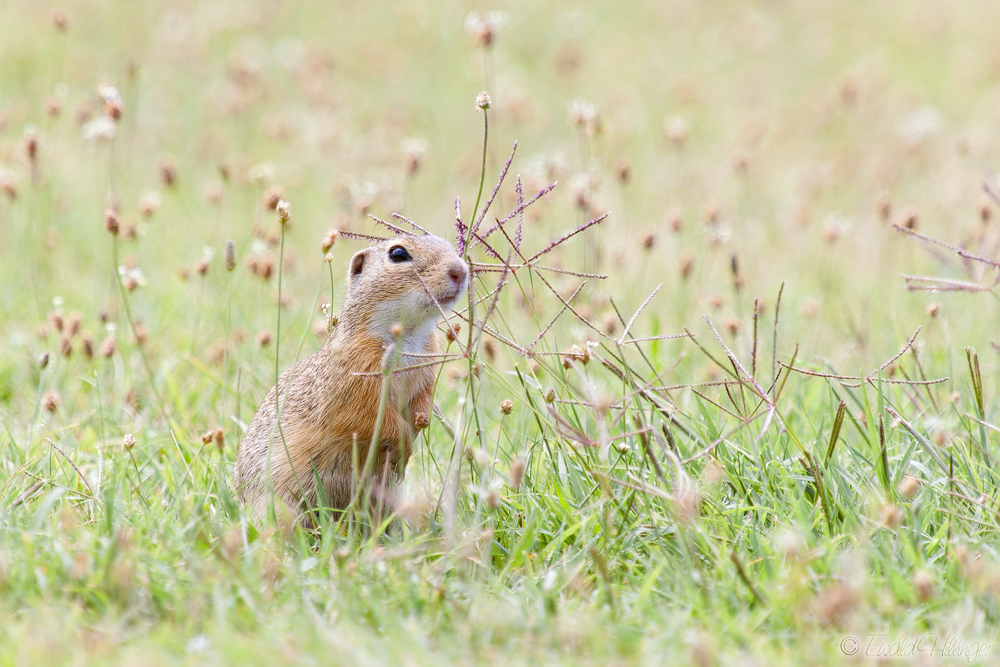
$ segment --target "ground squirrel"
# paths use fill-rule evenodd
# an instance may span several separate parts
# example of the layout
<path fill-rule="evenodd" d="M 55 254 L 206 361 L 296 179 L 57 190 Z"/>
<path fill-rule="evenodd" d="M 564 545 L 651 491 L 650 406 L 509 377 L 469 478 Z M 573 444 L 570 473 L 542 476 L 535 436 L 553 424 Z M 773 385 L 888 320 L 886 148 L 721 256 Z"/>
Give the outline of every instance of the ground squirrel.
<path fill-rule="evenodd" d="M 341 510 L 351 502 L 356 476 L 351 472 L 356 458 L 359 472 L 364 470 L 380 405 L 383 363 L 391 357 L 395 369 L 428 363 L 427 355 L 438 351 L 435 322 L 454 305 L 466 288 L 469 270 L 450 243 L 430 234 L 398 236 L 356 253 L 349 263 L 347 292 L 339 320 L 321 350 L 285 370 L 260 405 L 239 447 L 233 479 L 238 496 L 259 521 L 267 516 L 272 497 L 296 513 L 321 504 Z M 372 505 L 387 511 L 394 510 L 397 488 L 410 455 L 416 415 L 425 419 L 432 411 L 432 395 L 436 366 L 425 366 L 393 374 L 371 470 Z M 276 429 L 276 411 L 280 414 L 281 432 Z"/>

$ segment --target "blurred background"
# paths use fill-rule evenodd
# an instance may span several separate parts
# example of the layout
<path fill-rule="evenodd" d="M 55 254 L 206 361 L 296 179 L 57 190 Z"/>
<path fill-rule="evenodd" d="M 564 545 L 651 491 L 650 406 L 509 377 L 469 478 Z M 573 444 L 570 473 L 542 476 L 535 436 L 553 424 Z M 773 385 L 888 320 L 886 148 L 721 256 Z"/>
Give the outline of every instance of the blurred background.
<path fill-rule="evenodd" d="M 662 281 L 643 333 L 674 333 L 708 313 L 747 350 L 754 297 L 766 314 L 784 281 L 788 336 L 803 346 L 800 359 L 818 355 L 851 372 L 896 350 L 916 326 L 942 319 L 944 337 L 953 313 L 993 313 L 994 301 L 983 295 L 938 296 L 906 292 L 902 272 L 976 280 L 960 265 L 947 267 L 890 228 L 893 221 L 973 249 L 988 247 L 995 222 L 980 185 L 997 152 L 1000 58 L 992 30 L 1000 10 L 994 3 L 886 2 L 506 2 L 491 6 L 454 2 L 71 2 L 6 2 L 0 8 L 0 170 L 6 195 L 0 201 L 3 355 L 0 379 L 10 400 L 53 309 L 82 312 L 82 327 L 99 343 L 104 322 L 116 318 L 116 286 L 102 212 L 117 207 L 123 223 L 121 263 L 139 283 L 134 307 L 156 350 L 218 356 L 226 312 L 248 341 L 273 323 L 274 282 L 249 275 L 273 269 L 277 225 L 268 208 L 279 195 L 292 203 L 285 294 L 290 332 L 308 331 L 329 297 L 320 242 L 329 227 L 378 233 L 365 212 L 385 217 L 397 210 L 443 236 L 452 234 L 455 197 L 470 211 L 478 184 L 484 122 L 473 101 L 484 88 L 491 96 L 487 191 L 518 140 L 511 176 L 520 175 L 528 196 L 553 180 L 560 184 L 529 216 L 526 237 L 538 247 L 602 212 L 612 213 L 593 235 L 563 245 L 553 259 L 565 268 L 606 272 L 610 279 L 590 285 L 585 313 L 599 322 L 609 317 L 608 295 L 628 312 Z M 337 310 L 346 258 L 362 244 L 342 239 L 333 247 Z M 957 349 L 990 336 L 986 317 L 966 317 Z M 223 270 L 222 247 L 230 237 L 236 244 L 244 279 L 232 283 Z M 511 179 L 492 213 L 509 211 L 515 198 Z M 120 119 L 108 117 L 108 95 L 119 96 Z M 558 285 L 569 293 L 579 281 L 567 279 Z"/>

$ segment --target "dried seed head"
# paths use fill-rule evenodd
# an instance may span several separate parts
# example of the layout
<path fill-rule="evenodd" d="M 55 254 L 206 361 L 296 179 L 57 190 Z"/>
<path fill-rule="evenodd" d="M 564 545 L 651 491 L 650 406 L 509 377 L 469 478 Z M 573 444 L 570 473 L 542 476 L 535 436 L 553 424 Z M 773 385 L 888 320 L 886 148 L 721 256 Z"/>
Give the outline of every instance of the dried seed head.
<path fill-rule="evenodd" d="M 45 351 L 39 356 L 37 364 L 39 369 L 44 369 L 48 366 L 50 356 L 48 351 Z"/>
<path fill-rule="evenodd" d="M 668 212 L 666 220 L 671 229 L 672 232 L 676 234 L 682 232 L 684 224 L 683 219 L 683 215 L 679 209 L 673 209 Z"/>
<path fill-rule="evenodd" d="M 414 427 L 418 430 L 422 430 L 427 428 L 430 424 L 429 418 L 426 412 L 420 411 L 414 414 Z"/>
<path fill-rule="evenodd" d="M 114 353 L 116 349 L 116 339 L 114 334 L 109 334 L 102 342 L 100 346 L 100 354 L 106 358 L 110 358 Z"/>
<path fill-rule="evenodd" d="M 693 270 L 694 260 L 694 255 L 689 251 L 684 251 L 681 256 L 680 261 L 680 267 L 681 277 L 683 281 L 687 281 L 691 276 Z"/>
<path fill-rule="evenodd" d="M 73 350 L 71 337 L 67 332 L 61 336 L 59 343 L 59 351 L 61 355 L 67 358 L 71 357 Z"/>
<path fill-rule="evenodd" d="M 177 172 L 175 163 L 173 158 L 168 155 L 164 155 L 159 158 L 158 165 L 159 173 L 161 181 L 166 187 L 171 188 L 175 186 L 177 181 Z"/>
<path fill-rule="evenodd" d="M 89 334 L 85 333 L 80 336 L 81 338 L 82 348 L 85 355 L 88 359 L 92 359 L 94 355 L 94 340 Z"/>
<path fill-rule="evenodd" d="M 150 191 L 143 194 L 138 203 L 139 214 L 144 218 L 149 218 L 157 211 L 161 204 L 161 199 L 158 193 Z"/>
<path fill-rule="evenodd" d="M 882 508 L 880 513 L 881 517 L 881 522 L 884 527 L 891 529 L 897 528 L 901 523 L 903 519 L 903 513 L 898 506 L 892 503 L 886 503 Z"/>
<path fill-rule="evenodd" d="M 284 189 L 278 185 L 271 185 L 262 193 L 261 203 L 262 207 L 267 210 L 275 210 L 278 205 L 283 199 L 285 195 Z"/>
<path fill-rule="evenodd" d="M 907 229 L 913 230 L 917 227 L 919 219 L 919 210 L 913 205 L 904 207 L 900 212 L 899 217 L 899 224 Z"/>
<path fill-rule="evenodd" d="M 289 219 L 290 215 L 290 204 L 286 201 L 280 200 L 275 207 L 279 217 L 279 221 L 283 224 L 287 223 Z"/>
<path fill-rule="evenodd" d="M 741 330 L 741 326 L 739 320 L 734 317 L 729 317 L 723 324 L 731 336 L 735 337 Z"/>
<path fill-rule="evenodd" d="M 942 304 L 939 302 L 934 302 L 928 305 L 925 312 L 930 318 L 935 319 L 939 316 Z"/>
<path fill-rule="evenodd" d="M 195 271 L 198 275 L 202 276 L 206 276 L 209 266 L 209 261 L 206 257 L 201 257 L 195 265 Z"/>
<path fill-rule="evenodd" d="M 915 572 L 912 579 L 912 584 L 915 592 L 918 598 L 921 602 L 925 602 L 933 597 L 935 586 L 933 576 L 926 570 L 921 569 Z"/>
<path fill-rule="evenodd" d="M 60 311 L 52 311 L 48 313 L 48 318 L 53 327 L 57 331 L 62 332 L 64 328 L 64 320 Z"/>
<path fill-rule="evenodd" d="M 887 195 L 883 193 L 884 194 L 879 195 L 876 201 L 876 210 L 880 218 L 884 221 L 888 221 L 891 215 L 892 211 L 891 203 Z"/>
<path fill-rule="evenodd" d="M 222 428 L 218 428 L 214 431 L 213 438 L 215 443 L 220 453 L 223 449 L 224 445 L 224 431 Z"/>
<path fill-rule="evenodd" d="M 61 405 L 61 396 L 56 390 L 47 390 L 43 395 L 41 401 L 42 408 L 51 413 L 55 413 Z"/>
<path fill-rule="evenodd" d="M 980 218 L 983 224 L 988 223 L 991 217 L 992 211 L 992 200 L 984 195 L 980 200 L 979 207 L 979 212 Z"/>
<path fill-rule="evenodd" d="M 445 335 L 448 342 L 456 342 L 456 335 L 460 332 L 461 328 L 460 323 L 454 323 L 445 331 Z"/>
<path fill-rule="evenodd" d="M 950 398 L 953 404 L 958 405 L 961 400 L 961 393 L 957 390 L 952 392 Z"/>
<path fill-rule="evenodd" d="M 328 231 L 321 244 L 321 248 L 324 253 L 328 253 L 334 245 L 337 238 L 338 238 L 339 234 L 338 230 L 331 228 Z"/>
<path fill-rule="evenodd" d="M 496 346 L 493 340 L 489 338 L 483 339 L 483 350 L 489 362 L 492 363 L 494 362 L 496 354 Z"/>
<path fill-rule="evenodd" d="M 65 32 L 68 27 L 68 16 L 61 10 L 55 10 L 52 15 L 52 22 L 55 29 L 60 32 Z"/>
<path fill-rule="evenodd" d="M 134 341 L 140 346 L 144 346 L 148 338 L 148 328 L 141 322 L 136 322 L 134 329 Z"/>
<path fill-rule="evenodd" d="M 656 234 L 655 230 L 651 229 L 645 232 L 642 239 L 642 245 L 645 250 L 650 250 L 654 247 L 656 239 Z"/>
<path fill-rule="evenodd" d="M 688 480 L 678 485 L 674 493 L 674 501 L 673 505 L 678 523 L 685 525 L 689 525 L 693 523 L 698 516 L 699 508 L 699 491 L 692 481 Z"/>
<path fill-rule="evenodd" d="M 264 329 L 258 333 L 256 339 L 256 343 L 258 347 L 262 349 L 266 347 L 270 344 L 272 337 L 272 333 L 269 329 Z"/>
<path fill-rule="evenodd" d="M 615 313 L 608 313 L 604 318 L 602 328 L 604 332 L 610 336 L 614 335 L 619 325 L 619 319 Z"/>
<path fill-rule="evenodd" d="M 550 388 L 546 393 L 544 398 L 547 403 L 551 404 L 555 402 L 556 398 L 556 393 L 554 389 Z"/>
<path fill-rule="evenodd" d="M 501 503 L 501 498 L 498 490 L 491 485 L 485 492 L 485 500 L 488 508 L 492 510 L 498 509 Z"/>
<path fill-rule="evenodd" d="M 480 369 L 479 364 L 472 364 L 472 368 L 471 366 L 473 376 L 478 379 L 480 375 Z"/>
<path fill-rule="evenodd" d="M 398 322 L 392 324 L 390 328 L 390 333 L 393 337 L 397 339 L 401 337 L 404 331 L 403 326 Z"/>
<path fill-rule="evenodd" d="M 82 313 L 76 309 L 69 314 L 67 322 L 67 330 L 70 335 L 76 335 L 80 329 L 82 321 Z"/>
<path fill-rule="evenodd" d="M 629 182 L 631 175 L 631 166 L 627 157 L 623 156 L 619 156 L 615 163 L 615 169 L 618 179 L 622 184 L 626 184 Z"/>
<path fill-rule="evenodd" d="M 0 188 L 4 193 L 8 200 L 12 202 L 17 199 L 18 191 L 16 183 L 12 175 L 8 172 L 4 170 L 0 170 Z"/>
<path fill-rule="evenodd" d="M 45 114 L 53 118 L 58 116 L 61 110 L 61 102 L 57 96 L 49 96 L 44 103 Z"/>
<path fill-rule="evenodd" d="M 136 444 L 136 440 L 133 434 L 128 433 L 123 436 L 122 441 L 123 448 L 127 451 L 133 449 Z"/>
<path fill-rule="evenodd" d="M 687 139 L 690 133 L 690 127 L 684 119 L 678 116 L 673 116 L 665 119 L 664 126 L 667 138 L 673 143 L 678 146 L 683 145 Z"/>
<path fill-rule="evenodd" d="M 485 91 L 483 91 L 477 96 L 476 101 L 476 109 L 477 111 L 481 110 L 485 111 L 491 108 L 491 99 L 489 94 Z"/>
<path fill-rule="evenodd" d="M 120 227 L 118 216 L 114 210 L 109 208 L 105 212 L 105 226 L 107 231 L 114 236 L 118 235 Z"/>
<path fill-rule="evenodd" d="M 513 403 L 510 399 L 506 399 L 501 402 L 500 406 L 500 410 L 502 414 L 507 415 L 511 414 L 513 410 Z"/>
<path fill-rule="evenodd" d="M 518 456 L 511 462 L 510 475 L 510 487 L 515 490 L 519 489 L 524 477 L 526 470 L 526 462 L 522 457 Z"/>
<path fill-rule="evenodd" d="M 919 490 L 920 484 L 920 480 L 916 477 L 909 475 L 905 475 L 898 485 L 897 489 L 900 496 L 907 499 L 913 499 Z"/>
<path fill-rule="evenodd" d="M 29 126 L 25 130 L 22 141 L 25 152 L 30 161 L 34 162 L 36 160 L 39 146 L 39 140 L 37 132 L 33 127 Z"/>
<path fill-rule="evenodd" d="M 224 249 L 224 260 L 227 271 L 231 271 L 235 268 L 236 262 L 236 254 L 234 241 L 230 239 L 225 242 Z"/>
<path fill-rule="evenodd" d="M 201 439 L 201 443 L 206 444 L 212 442 L 215 433 L 213 429 L 213 431 L 208 431 L 202 434 Z"/>

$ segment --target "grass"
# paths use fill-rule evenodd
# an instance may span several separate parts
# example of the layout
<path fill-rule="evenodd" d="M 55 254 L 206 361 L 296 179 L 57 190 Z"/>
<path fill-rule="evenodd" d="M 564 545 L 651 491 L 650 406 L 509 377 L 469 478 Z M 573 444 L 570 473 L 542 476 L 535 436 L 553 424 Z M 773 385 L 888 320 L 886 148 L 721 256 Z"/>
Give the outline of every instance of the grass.
<path fill-rule="evenodd" d="M 980 185 L 997 152 L 991 3 L 806 3 L 799 6 L 505 3 L 509 19 L 487 49 L 461 28 L 472 5 L 283 3 L 115 4 L 82 0 L 65 5 L 66 29 L 53 27 L 52 9 L 23 1 L 0 3 L 0 543 L 0 664 L 310 664 L 840 664 L 895 651 L 932 663 L 995 661 L 999 609 L 995 288 L 997 207 Z M 229 477 L 243 430 L 280 369 L 318 348 L 327 332 L 323 304 L 337 311 L 354 234 L 385 233 L 366 213 L 390 221 L 396 211 L 441 235 L 455 235 L 455 197 L 460 196 L 469 259 L 477 264 L 473 328 L 456 313 L 464 357 L 442 365 L 435 400 L 441 410 L 414 445 L 401 536 L 254 523 L 233 499 Z M 470 235 L 515 140 L 519 147 L 477 235 L 514 213 L 488 240 L 495 256 Z M 111 140 L 94 139 L 108 110 L 99 85 L 115 85 L 123 112 Z M 473 105 L 486 80 L 491 98 L 488 140 Z M 279 228 L 275 198 L 292 202 L 292 220 Z M 320 244 L 329 228 L 341 229 L 328 263 Z M 560 184 L 517 215 L 518 208 L 555 180 Z M 104 230 L 108 208 L 117 211 L 118 236 Z M 235 267 L 223 266 L 226 240 L 235 242 Z"/>

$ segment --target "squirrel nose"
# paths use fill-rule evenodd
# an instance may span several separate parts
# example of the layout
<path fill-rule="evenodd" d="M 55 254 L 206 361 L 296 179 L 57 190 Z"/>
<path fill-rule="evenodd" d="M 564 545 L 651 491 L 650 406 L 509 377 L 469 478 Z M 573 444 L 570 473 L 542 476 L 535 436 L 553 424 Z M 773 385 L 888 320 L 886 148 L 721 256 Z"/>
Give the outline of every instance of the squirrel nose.
<path fill-rule="evenodd" d="M 455 263 L 450 265 L 447 271 L 447 274 L 456 285 L 460 285 L 465 281 L 467 274 L 467 269 L 462 263 Z"/>

